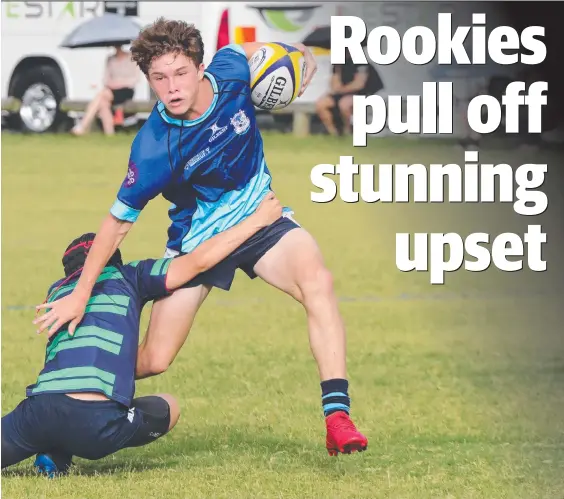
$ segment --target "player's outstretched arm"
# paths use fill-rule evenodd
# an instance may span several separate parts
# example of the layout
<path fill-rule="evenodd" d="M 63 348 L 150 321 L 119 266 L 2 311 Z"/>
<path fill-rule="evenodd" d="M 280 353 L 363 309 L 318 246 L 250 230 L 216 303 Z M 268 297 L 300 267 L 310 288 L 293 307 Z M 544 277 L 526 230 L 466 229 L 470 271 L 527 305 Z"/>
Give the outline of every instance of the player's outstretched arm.
<path fill-rule="evenodd" d="M 200 245 L 190 253 L 174 259 L 168 269 L 166 279 L 166 288 L 171 291 L 181 286 L 203 272 L 218 264 L 249 238 L 262 229 L 279 219 L 282 214 L 282 205 L 271 191 L 263 200 L 255 212 L 243 221 L 226 231 L 214 236 Z"/>
<path fill-rule="evenodd" d="M 317 70 L 317 64 L 310 50 L 302 43 L 296 43 L 292 44 L 287 44 L 297 49 L 304 55 L 305 63 L 305 73 L 302 87 L 298 96 L 301 96 L 304 92 Z M 268 42 L 246 42 L 241 44 L 241 46 L 245 52 L 247 59 L 250 59 L 256 51 Z"/>
<path fill-rule="evenodd" d="M 130 229 L 133 223 L 119 220 L 109 213 L 97 233 L 87 257 L 81 275 L 73 292 L 59 300 L 37 306 L 36 310 L 50 308 L 51 310 L 33 321 L 34 324 L 39 325 L 38 334 L 50 327 L 48 333 L 49 337 L 56 333 L 60 327 L 70 321 L 68 329 L 69 334 L 73 335 L 76 328 L 82 319 L 88 301 L 95 283 L 103 269 Z"/>

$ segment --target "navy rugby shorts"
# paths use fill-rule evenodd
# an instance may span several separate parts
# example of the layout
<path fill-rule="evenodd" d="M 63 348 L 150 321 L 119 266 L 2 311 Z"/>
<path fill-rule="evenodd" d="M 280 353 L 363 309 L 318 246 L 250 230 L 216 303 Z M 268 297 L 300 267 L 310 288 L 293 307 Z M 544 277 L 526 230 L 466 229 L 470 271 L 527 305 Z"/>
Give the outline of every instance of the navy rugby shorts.
<path fill-rule="evenodd" d="M 259 231 L 246 241 L 236 250 L 225 259 L 215 266 L 199 275 L 181 287 L 189 288 L 201 285 L 213 286 L 228 291 L 231 287 L 237 269 L 243 270 L 249 278 L 253 279 L 257 277 L 253 269 L 257 262 L 287 233 L 293 229 L 301 226 L 291 218 L 291 212 L 286 212 L 275 222 Z M 167 248 L 164 257 L 167 258 L 180 256 L 183 254 Z"/>
<path fill-rule="evenodd" d="M 147 445 L 168 432 L 170 421 L 170 407 L 163 398 L 155 396 L 140 397 L 133 399 L 131 409 L 113 400 L 101 401 L 79 400 L 60 393 L 45 393 L 26 398 L 10 413 L 1 418 L 1 465 L 2 469 L 15 464 L 38 453 L 52 453 L 60 457 L 69 464 L 72 457 L 75 456 L 91 460 L 97 460 L 125 448 Z"/>

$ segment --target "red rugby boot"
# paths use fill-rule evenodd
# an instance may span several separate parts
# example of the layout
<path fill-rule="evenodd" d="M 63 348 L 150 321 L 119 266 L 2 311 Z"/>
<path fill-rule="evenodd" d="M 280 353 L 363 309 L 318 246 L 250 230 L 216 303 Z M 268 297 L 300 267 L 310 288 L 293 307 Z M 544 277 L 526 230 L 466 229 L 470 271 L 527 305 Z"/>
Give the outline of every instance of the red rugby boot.
<path fill-rule="evenodd" d="M 368 443 L 367 438 L 358 431 L 347 413 L 343 411 L 338 411 L 326 417 L 326 425 L 327 429 L 326 446 L 330 456 L 335 456 L 339 453 L 349 454 L 358 451 L 360 452 L 366 450 Z"/>

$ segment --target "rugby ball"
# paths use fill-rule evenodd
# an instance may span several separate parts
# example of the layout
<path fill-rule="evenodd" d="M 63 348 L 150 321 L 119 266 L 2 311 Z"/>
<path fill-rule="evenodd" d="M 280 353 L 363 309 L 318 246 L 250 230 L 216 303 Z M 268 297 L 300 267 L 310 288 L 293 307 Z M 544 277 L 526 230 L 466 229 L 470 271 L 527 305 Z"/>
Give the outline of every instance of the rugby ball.
<path fill-rule="evenodd" d="M 284 108 L 296 99 L 301 89 L 305 72 L 305 60 L 302 53 L 294 47 L 281 43 L 267 43 L 254 53 L 249 61 L 250 73 L 251 98 L 254 105 L 263 110 L 274 110 Z"/>

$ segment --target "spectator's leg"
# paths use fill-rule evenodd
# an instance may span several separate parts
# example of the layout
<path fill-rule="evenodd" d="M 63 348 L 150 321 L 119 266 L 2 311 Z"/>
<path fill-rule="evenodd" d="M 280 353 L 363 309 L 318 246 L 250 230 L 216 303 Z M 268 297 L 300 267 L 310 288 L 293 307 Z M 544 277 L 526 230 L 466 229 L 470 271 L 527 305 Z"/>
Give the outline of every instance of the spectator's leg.
<path fill-rule="evenodd" d="M 90 128 L 94 119 L 99 112 L 101 104 L 104 100 L 113 99 L 112 93 L 108 88 L 104 88 L 92 101 L 88 106 L 85 113 L 81 123 L 74 128 L 71 133 L 75 135 L 82 135 L 90 130 Z"/>
<path fill-rule="evenodd" d="M 110 90 L 104 97 L 101 101 L 99 108 L 98 115 L 102 123 L 103 130 L 106 135 L 114 135 L 115 131 L 114 124 L 114 120 L 112 110 L 113 95 Z"/>
<path fill-rule="evenodd" d="M 339 105 L 339 109 L 341 116 L 343 124 L 343 134 L 347 135 L 352 133 L 352 126 L 351 122 L 353 107 L 353 95 L 346 95 L 340 98 Z"/>
<path fill-rule="evenodd" d="M 481 136 L 478 132 L 474 131 L 470 126 L 468 122 L 467 115 L 467 111 L 470 101 L 469 99 L 464 99 L 458 108 L 462 125 L 462 136 L 459 141 L 459 146 L 466 150 L 475 150 L 479 148 Z"/>
<path fill-rule="evenodd" d="M 469 77 L 457 82 L 460 90 L 460 95 L 455 97 L 455 108 L 460 117 L 462 130 L 462 136 L 458 144 L 465 150 L 476 150 L 480 148 L 481 135 L 470 127 L 467 116 L 468 107 L 473 98 L 484 93 L 488 92 L 487 87 L 481 79 Z"/>
<path fill-rule="evenodd" d="M 333 121 L 332 109 L 336 103 L 331 95 L 327 95 L 320 98 L 316 103 L 316 110 L 319 117 L 329 134 L 334 136 L 339 134 Z"/>

